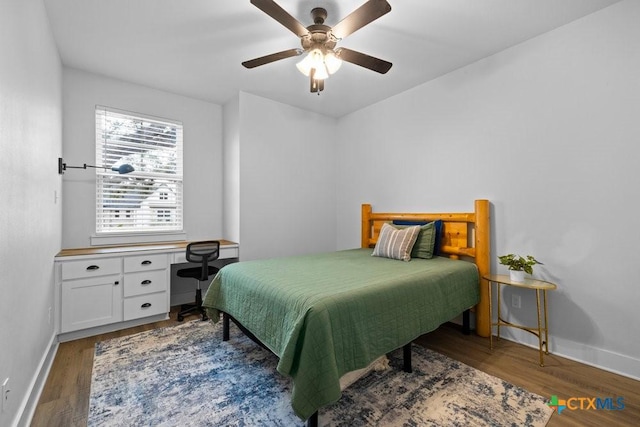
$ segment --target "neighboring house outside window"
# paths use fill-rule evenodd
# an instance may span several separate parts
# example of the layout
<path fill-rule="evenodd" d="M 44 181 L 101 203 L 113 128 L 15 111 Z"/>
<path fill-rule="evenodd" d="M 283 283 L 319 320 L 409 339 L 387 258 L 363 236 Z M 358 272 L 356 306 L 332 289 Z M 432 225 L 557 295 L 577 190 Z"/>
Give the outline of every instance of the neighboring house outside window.
<path fill-rule="evenodd" d="M 109 169 L 96 169 L 96 235 L 149 233 L 183 231 L 182 180 L 182 126 L 180 122 L 152 117 L 99 106 L 96 109 L 96 160 L 97 164 L 116 168 L 123 164 L 130 164 L 134 169 L 133 173 L 121 174 Z"/>

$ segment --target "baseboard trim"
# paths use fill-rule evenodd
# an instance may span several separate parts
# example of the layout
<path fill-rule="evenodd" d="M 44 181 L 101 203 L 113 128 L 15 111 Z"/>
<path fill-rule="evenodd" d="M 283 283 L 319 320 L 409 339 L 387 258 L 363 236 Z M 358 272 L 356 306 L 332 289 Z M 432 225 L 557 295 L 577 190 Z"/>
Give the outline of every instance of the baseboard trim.
<path fill-rule="evenodd" d="M 594 347 L 561 338 L 549 336 L 549 347 L 551 353 L 580 363 L 600 369 L 629 378 L 640 381 L 640 359 L 635 358 L 608 350 Z M 508 328 L 501 328 L 501 339 L 505 339 L 533 348 L 538 349 L 537 338 L 533 337 L 529 334 L 525 332 Z"/>
<path fill-rule="evenodd" d="M 28 391 L 24 398 L 18 411 L 14 427 L 25 427 L 30 425 L 38 403 L 46 382 L 58 349 L 59 344 L 54 331 L 49 341 L 48 350 L 44 353 L 37 370 L 29 386 Z"/>
<path fill-rule="evenodd" d="M 127 321 L 119 322 L 81 330 L 58 334 L 58 342 L 64 342 L 84 338 L 96 335 L 112 332 L 128 328 L 145 324 L 169 319 L 169 315 L 166 313 L 156 315 Z"/>

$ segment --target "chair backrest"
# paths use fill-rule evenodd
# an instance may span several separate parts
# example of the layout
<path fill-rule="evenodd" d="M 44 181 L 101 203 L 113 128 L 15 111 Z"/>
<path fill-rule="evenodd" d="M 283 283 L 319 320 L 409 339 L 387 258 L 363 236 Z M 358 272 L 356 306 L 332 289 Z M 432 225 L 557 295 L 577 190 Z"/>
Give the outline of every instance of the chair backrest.
<path fill-rule="evenodd" d="M 206 280 L 208 277 L 208 270 L 209 272 L 208 263 L 211 261 L 218 259 L 220 250 L 220 241 L 200 241 L 198 242 L 193 242 L 188 244 L 186 250 L 186 257 L 187 261 L 195 263 L 200 263 L 202 268 L 201 279 L 199 280 Z"/>

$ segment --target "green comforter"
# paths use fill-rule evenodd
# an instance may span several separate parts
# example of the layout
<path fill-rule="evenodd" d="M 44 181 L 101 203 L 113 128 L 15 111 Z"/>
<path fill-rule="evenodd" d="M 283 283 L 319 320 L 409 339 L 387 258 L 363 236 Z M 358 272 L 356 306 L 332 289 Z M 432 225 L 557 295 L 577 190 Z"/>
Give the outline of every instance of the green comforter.
<path fill-rule="evenodd" d="M 378 357 L 404 345 L 421 335 L 434 329 L 477 303 L 479 299 L 478 273 L 475 264 L 438 257 L 428 260 L 414 258 L 407 262 L 371 256 L 372 249 L 355 249 L 323 254 L 241 262 L 224 266 L 212 282 L 203 302 L 211 319 L 219 320 L 219 311 L 224 311 L 236 319 L 280 358 L 277 371 L 293 378 L 292 407 L 300 419 L 306 419 L 321 407 L 338 400 L 341 395 L 339 378 L 347 372 L 365 367 Z"/>

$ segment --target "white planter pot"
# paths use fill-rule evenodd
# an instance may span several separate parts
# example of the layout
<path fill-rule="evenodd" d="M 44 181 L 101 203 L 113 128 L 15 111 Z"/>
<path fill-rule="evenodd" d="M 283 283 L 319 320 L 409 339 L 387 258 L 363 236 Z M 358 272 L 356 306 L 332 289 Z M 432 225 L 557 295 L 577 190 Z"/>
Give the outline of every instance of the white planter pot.
<path fill-rule="evenodd" d="M 520 271 L 510 270 L 510 280 L 514 282 L 524 282 L 524 271 Z"/>

